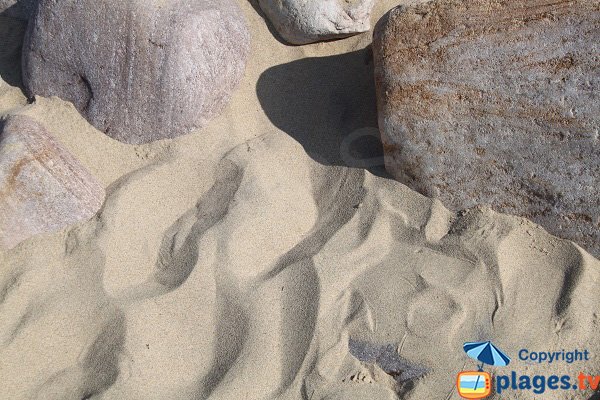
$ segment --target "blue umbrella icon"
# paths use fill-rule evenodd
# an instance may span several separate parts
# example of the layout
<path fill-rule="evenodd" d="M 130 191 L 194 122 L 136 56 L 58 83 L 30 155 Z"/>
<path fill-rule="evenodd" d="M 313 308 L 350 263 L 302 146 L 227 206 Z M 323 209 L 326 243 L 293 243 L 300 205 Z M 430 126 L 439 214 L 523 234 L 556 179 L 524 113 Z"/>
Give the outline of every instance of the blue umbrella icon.
<path fill-rule="evenodd" d="M 506 366 L 510 363 L 511 359 L 489 341 L 483 342 L 468 342 L 463 345 L 463 348 L 467 355 L 472 358 L 481 362 L 479 367 L 479 371 L 483 371 L 482 366 L 486 364 L 494 366 Z M 477 388 L 480 376 L 478 376 L 474 387 Z"/>
<path fill-rule="evenodd" d="M 468 342 L 463 345 L 464 350 L 467 354 L 470 357 L 481 362 L 479 369 L 481 371 L 484 364 L 495 366 L 506 366 L 510 363 L 511 359 L 489 341 L 484 342 Z"/>

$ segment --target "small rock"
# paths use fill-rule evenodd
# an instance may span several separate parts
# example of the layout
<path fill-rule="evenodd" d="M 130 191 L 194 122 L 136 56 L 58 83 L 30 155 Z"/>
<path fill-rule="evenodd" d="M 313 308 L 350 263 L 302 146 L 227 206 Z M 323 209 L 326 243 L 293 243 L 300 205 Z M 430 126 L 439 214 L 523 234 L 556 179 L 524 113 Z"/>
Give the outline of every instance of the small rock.
<path fill-rule="evenodd" d="M 283 39 L 292 44 L 305 44 L 325 40 L 341 38 L 368 31 L 370 30 L 370 16 L 375 0 L 259 0 L 260 6 Z"/>
<path fill-rule="evenodd" d="M 10 116 L 0 129 L 0 250 L 10 249 L 29 237 L 36 234 L 56 231 L 75 223 L 92 217 L 102 205 L 105 193 L 103 188 L 90 173 L 37 122 L 27 116 Z"/>
<path fill-rule="evenodd" d="M 73 103 L 91 124 L 111 137 L 126 143 L 139 144 L 187 134 L 203 126 L 223 109 L 243 74 L 249 49 L 249 33 L 241 10 L 233 0 L 173 0 L 148 2 L 140 0 L 40 0 L 38 8 L 30 22 L 23 50 L 23 81 L 29 95 L 56 96 Z"/>
<path fill-rule="evenodd" d="M 600 28 L 600 9 L 597 2 L 585 0 L 558 2 L 535 0 L 499 2 L 492 0 L 436 0 L 426 4 L 396 7 L 384 17 L 375 29 L 374 48 L 380 124 L 388 171 L 401 181 L 427 195 L 440 198 L 447 206 L 459 209 L 487 203 L 497 210 L 530 218 L 553 234 L 575 241 L 600 257 L 600 142 L 597 135 L 600 125 Z"/>

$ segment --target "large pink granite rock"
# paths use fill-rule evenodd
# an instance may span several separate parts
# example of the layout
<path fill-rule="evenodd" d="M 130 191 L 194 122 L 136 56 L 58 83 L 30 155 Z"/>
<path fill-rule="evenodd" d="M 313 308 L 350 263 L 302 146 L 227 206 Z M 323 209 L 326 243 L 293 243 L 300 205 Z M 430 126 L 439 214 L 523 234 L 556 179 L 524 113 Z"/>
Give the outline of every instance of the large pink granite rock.
<path fill-rule="evenodd" d="M 249 49 L 249 33 L 242 13 L 235 0 L 40 0 L 37 10 L 31 20 L 23 49 L 23 81 L 29 95 L 56 96 L 73 103 L 92 125 L 115 139 L 128 143 L 136 144 L 183 135 L 203 126 L 224 108 L 243 74 Z"/>
<path fill-rule="evenodd" d="M 489 0 L 435 0 L 425 4 L 397 7 L 382 18 L 375 31 L 373 48 L 375 57 L 379 115 L 387 169 L 398 179 L 427 195 L 440 198 L 446 205 L 455 209 L 467 208 L 479 204 L 490 204 L 497 210 L 530 218 L 554 234 L 577 242 L 597 256 L 600 250 L 600 2 L 590 0 L 552 1 L 538 0 L 503 1 Z"/>
<path fill-rule="evenodd" d="M 0 138 L 0 250 L 10 249 L 29 237 L 36 234 L 56 231 L 75 223 L 92 217 L 102 205 L 105 193 L 101 184 L 65 149 L 37 122 L 27 116 L 12 116 L 6 121 L 1 123 Z"/>

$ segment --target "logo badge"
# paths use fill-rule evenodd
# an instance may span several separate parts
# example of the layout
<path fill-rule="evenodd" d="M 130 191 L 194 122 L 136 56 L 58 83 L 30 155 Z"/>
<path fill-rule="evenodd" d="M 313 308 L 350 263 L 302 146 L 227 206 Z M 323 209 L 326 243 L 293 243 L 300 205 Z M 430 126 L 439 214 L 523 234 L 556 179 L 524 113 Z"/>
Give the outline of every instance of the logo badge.
<path fill-rule="evenodd" d="M 472 371 L 462 372 L 458 374 L 456 386 L 460 396 L 466 399 L 480 399 L 488 397 L 491 392 L 491 375 L 483 370 L 483 365 L 500 366 L 507 366 L 511 361 L 509 357 L 489 341 L 483 342 L 468 342 L 463 344 L 463 349 L 469 357 L 476 360 L 480 363 L 478 371 Z"/>
<path fill-rule="evenodd" d="M 488 397 L 491 393 L 491 377 L 489 373 L 481 371 L 466 371 L 458 374 L 456 387 L 460 396 L 466 399 L 482 399 Z"/>

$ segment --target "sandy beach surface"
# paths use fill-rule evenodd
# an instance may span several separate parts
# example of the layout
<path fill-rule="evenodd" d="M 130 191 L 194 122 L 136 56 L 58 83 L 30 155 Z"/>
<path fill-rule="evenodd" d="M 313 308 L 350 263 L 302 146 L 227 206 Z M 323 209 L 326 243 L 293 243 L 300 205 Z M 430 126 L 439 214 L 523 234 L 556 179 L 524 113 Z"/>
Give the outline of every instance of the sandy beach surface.
<path fill-rule="evenodd" d="M 0 399 L 188 400 L 197 399 L 294 399 L 317 400 L 459 399 L 455 386 L 458 371 L 477 369 L 477 362 L 464 355 L 462 343 L 490 339 L 514 359 L 510 367 L 484 367 L 489 373 L 560 374 L 599 373 L 600 262 L 575 244 L 552 236 L 531 222 L 482 207 L 453 214 L 437 200 L 431 200 L 386 176 L 379 143 L 370 32 L 342 40 L 292 47 L 279 40 L 255 2 L 239 0 L 251 30 L 251 52 L 245 76 L 225 111 L 208 126 L 188 136 L 141 145 L 123 145 L 93 128 L 70 104 L 59 99 L 38 97 L 30 105 L 20 86 L 19 60 L 23 23 L 0 15 L 0 115 L 25 114 L 40 122 L 105 186 L 108 197 L 95 218 L 53 234 L 38 235 L 0 255 Z M 552 364 L 520 361 L 517 355 L 522 348 L 532 351 L 589 350 L 588 362 Z M 544 399 L 588 399 L 593 391 L 546 391 Z M 371 25 L 399 1 L 376 1 Z M 518 399 L 540 399 L 531 389 L 510 393 Z"/>

